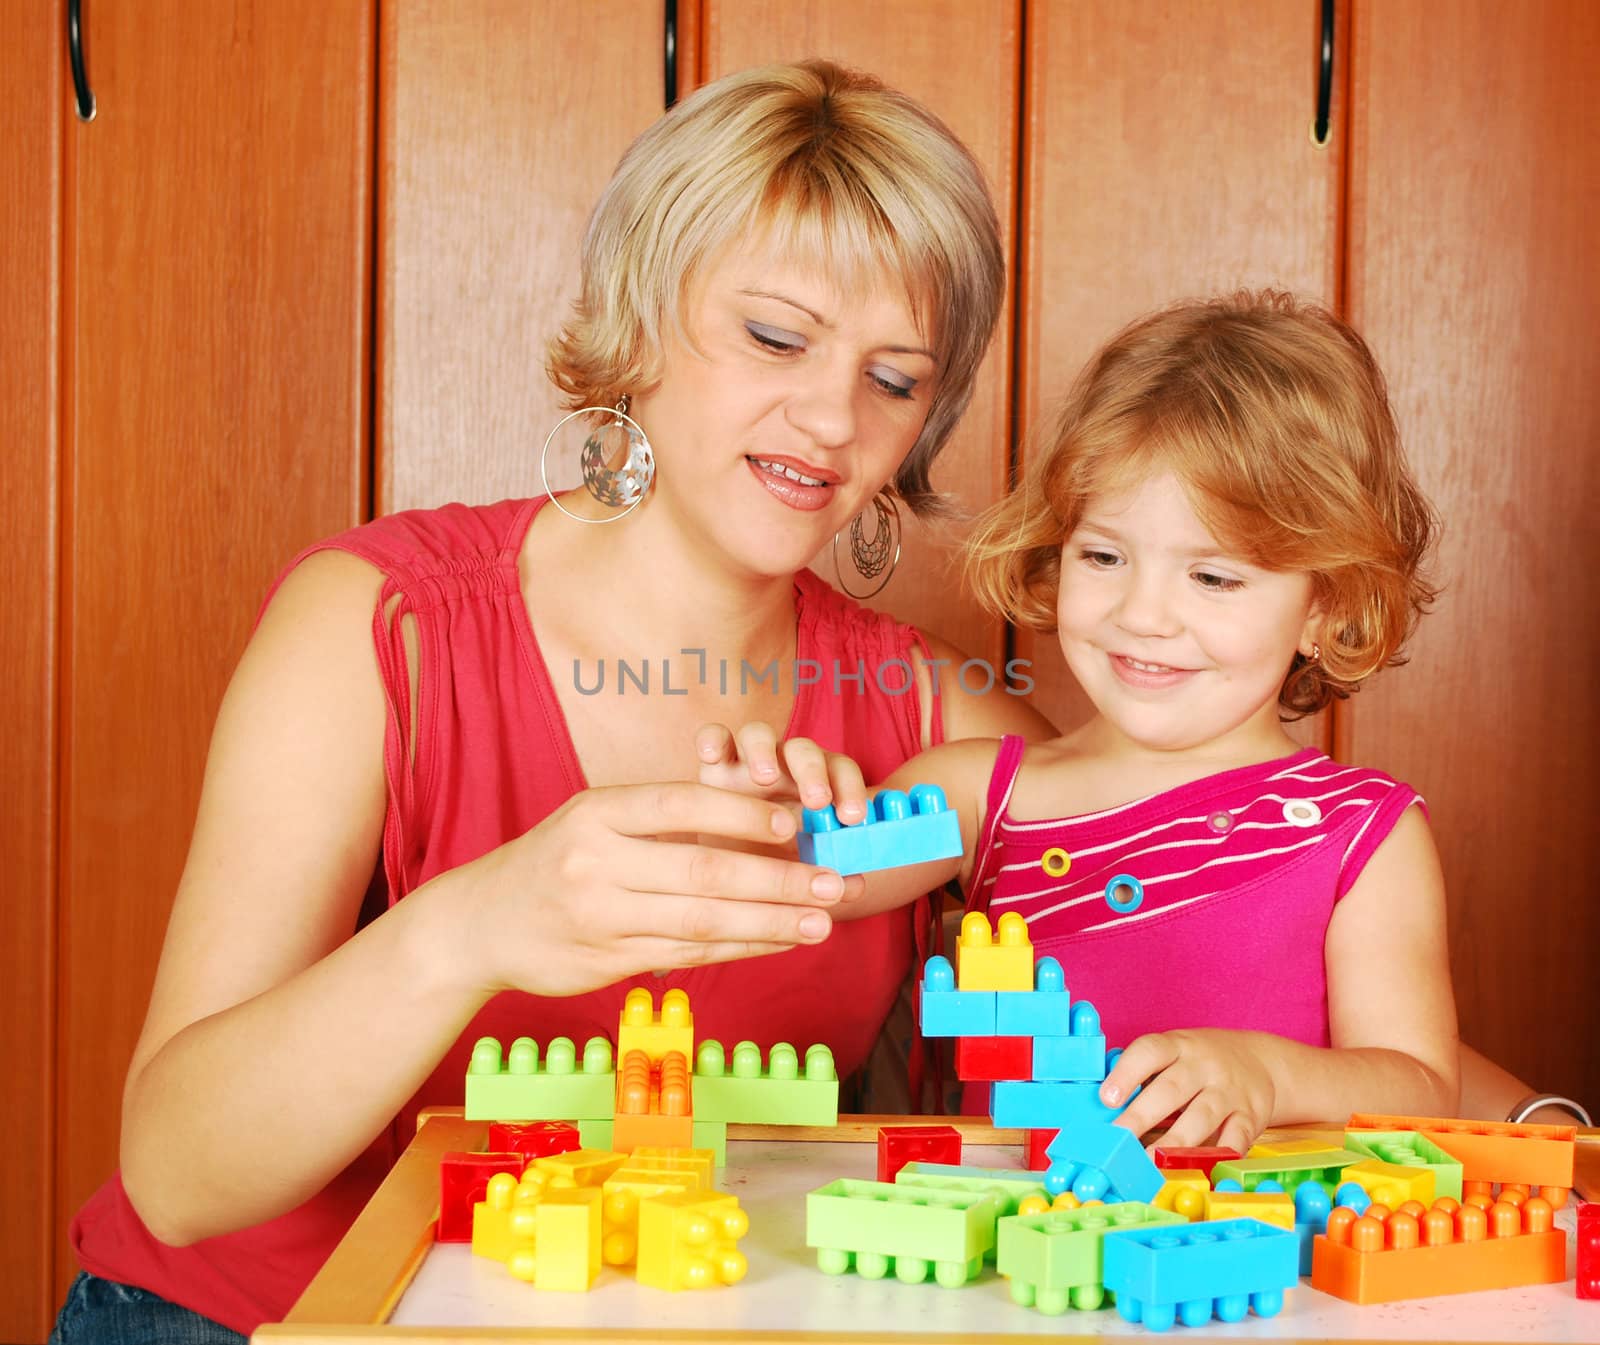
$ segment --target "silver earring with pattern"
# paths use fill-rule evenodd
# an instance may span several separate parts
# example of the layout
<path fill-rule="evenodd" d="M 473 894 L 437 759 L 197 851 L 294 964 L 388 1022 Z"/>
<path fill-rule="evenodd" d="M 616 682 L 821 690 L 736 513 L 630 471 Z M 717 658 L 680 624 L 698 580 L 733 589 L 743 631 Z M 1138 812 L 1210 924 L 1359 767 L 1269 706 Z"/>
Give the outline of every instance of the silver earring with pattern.
<path fill-rule="evenodd" d="M 627 413 L 629 398 L 624 394 L 613 408 L 588 406 L 572 412 L 560 420 L 546 438 L 541 455 L 540 468 L 544 489 L 560 512 L 580 522 L 598 524 L 615 522 L 633 510 L 645 497 L 654 481 L 655 463 L 652 448 L 643 429 Z M 590 495 L 600 503 L 619 512 L 604 518 L 587 518 L 564 507 L 548 481 L 548 456 L 553 442 L 566 425 L 580 418 L 587 430 L 580 456 L 583 484 Z"/>
<path fill-rule="evenodd" d="M 882 591 L 892 577 L 901 557 L 901 530 L 898 508 L 892 495 L 882 490 L 871 500 L 873 519 L 870 537 L 863 522 L 866 510 L 853 519 L 848 529 L 851 560 L 857 574 L 869 582 L 883 575 L 881 581 L 864 591 L 856 591 L 845 581 L 845 570 L 839 560 L 839 533 L 834 534 L 832 549 L 839 586 L 846 594 L 859 600 L 869 598 Z"/>

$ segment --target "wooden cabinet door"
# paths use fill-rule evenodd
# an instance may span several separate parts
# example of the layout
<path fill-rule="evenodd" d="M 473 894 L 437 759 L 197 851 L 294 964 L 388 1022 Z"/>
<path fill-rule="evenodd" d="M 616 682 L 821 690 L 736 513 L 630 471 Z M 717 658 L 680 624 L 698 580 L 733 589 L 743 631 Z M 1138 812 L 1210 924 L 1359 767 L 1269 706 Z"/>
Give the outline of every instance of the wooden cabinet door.
<path fill-rule="evenodd" d="M 47 1336 L 55 1307 L 52 1209 L 56 851 L 55 677 L 57 673 L 59 381 L 60 154 L 67 104 L 63 26 L 59 9 L 18 0 L 0 0 L 0 31 L 7 33 L 6 77 L 0 81 L 0 355 L 0 491 L 6 525 L 0 543 L 0 855 L 4 866 L 0 892 L 0 1093 L 0 1341 L 37 1342 Z"/>
<path fill-rule="evenodd" d="M 214 712 L 269 582 L 299 547 L 359 520 L 364 506 L 374 22 L 372 5 L 285 0 L 271 4 L 151 2 L 85 7 L 89 72 L 99 102 L 96 120 L 67 126 L 64 179 L 67 225 L 63 330 L 67 387 L 64 435 L 61 741 L 63 855 L 60 906 L 57 1246 L 73 1211 L 116 1166 L 122 1080 L 140 1025 L 190 832 Z M 57 1259 L 62 1284 L 73 1266 L 64 1251 Z"/>
<path fill-rule="evenodd" d="M 1184 0 L 1076 0 L 1069 4 L 1037 0 L 1028 7 L 1021 246 L 1019 265 L 1018 390 L 1022 455 L 1093 351 L 1130 319 L 1179 299 L 1245 287 L 1278 286 L 1332 305 L 1338 301 L 1340 187 L 1346 143 L 1337 121 L 1343 104 L 1336 88 L 1333 133 L 1325 147 L 1312 142 L 1320 27 L 1316 5 L 1261 0 L 1199 6 Z M 1063 730 L 1087 719 L 1091 709 L 1066 668 L 1054 635 L 1018 631 L 1017 653 L 1034 661 L 1035 703 Z M 1320 730 L 1314 720 L 1299 731 L 1314 742 Z"/>
<path fill-rule="evenodd" d="M 820 56 L 867 71 L 926 104 L 966 143 L 985 172 L 998 211 L 1007 255 L 1014 249 L 1021 17 L 1019 0 L 902 0 L 886 5 L 850 0 L 816 0 L 800 5 L 785 0 L 706 0 L 702 21 L 701 71 L 706 81 L 751 65 Z M 902 512 L 905 534 L 902 559 L 892 581 L 869 605 L 931 630 L 998 669 L 1004 660 L 1002 624 L 984 615 L 966 594 L 949 562 L 964 530 L 959 524 L 946 531 L 921 525 Z M 1009 469 L 1013 304 L 1008 298 L 970 406 L 932 475 L 935 485 L 972 511 L 1005 493 Z M 814 563 L 817 572 L 832 581 L 836 572 L 826 552 Z"/>
<path fill-rule="evenodd" d="M 1593 960 L 1600 941 L 1593 858 L 1594 752 L 1600 733 L 1594 669 L 1600 664 L 1600 536 L 1593 510 L 1600 479 L 1600 232 L 1600 150 L 1592 131 L 1593 54 L 1600 49 L 1600 10 L 1585 0 L 1544 0 L 1512 9 L 1484 0 L 1441 7 L 1413 0 L 1362 4 L 1354 20 L 1349 308 L 1386 370 L 1409 453 L 1445 524 L 1437 571 L 1445 587 L 1435 612 L 1423 620 L 1410 666 L 1378 677 L 1341 718 L 1341 753 L 1409 779 L 1428 798 L 1450 894 L 1451 943 L 1463 1038 L 1541 1088 L 1600 1101 L 1600 1037 L 1594 1030 Z"/>
<path fill-rule="evenodd" d="M 591 0 L 574 6 L 503 0 L 465 5 L 439 0 L 399 0 L 381 5 L 383 69 L 380 105 L 376 513 L 462 501 L 477 503 L 540 494 L 540 447 L 560 415 L 559 394 L 544 372 L 547 341 L 565 320 L 577 288 L 579 243 L 590 210 L 625 148 L 665 110 L 664 0 Z"/>

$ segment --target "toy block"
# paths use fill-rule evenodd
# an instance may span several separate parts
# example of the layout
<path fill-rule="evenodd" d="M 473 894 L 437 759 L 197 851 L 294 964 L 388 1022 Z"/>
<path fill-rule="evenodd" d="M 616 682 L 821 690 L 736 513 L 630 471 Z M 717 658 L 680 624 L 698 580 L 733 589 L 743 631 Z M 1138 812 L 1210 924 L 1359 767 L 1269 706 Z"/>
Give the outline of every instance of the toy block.
<path fill-rule="evenodd" d="M 748 1040 L 737 1043 L 728 1062 L 720 1043 L 708 1040 L 699 1047 L 692 1083 L 695 1119 L 705 1121 L 827 1126 L 838 1124 L 838 1081 L 830 1049 L 818 1043 L 806 1049 L 803 1072 L 794 1046 L 779 1042 L 770 1049 L 767 1069 L 763 1073 L 760 1048 Z"/>
<path fill-rule="evenodd" d="M 1151 1151 L 1152 1160 L 1159 1169 L 1197 1169 L 1204 1173 L 1209 1184 L 1216 1163 L 1226 1160 L 1238 1160 L 1243 1156 L 1234 1149 L 1217 1146 L 1175 1146 L 1156 1145 Z"/>
<path fill-rule="evenodd" d="M 955 1058 L 957 1078 L 969 1082 L 989 1082 L 1001 1080 L 1030 1080 L 1033 1076 L 1033 1038 L 1026 1036 L 1000 1037 L 968 1036 L 957 1038 Z"/>
<path fill-rule="evenodd" d="M 652 1063 L 659 1062 L 668 1052 L 677 1052 L 686 1060 L 692 1058 L 694 1049 L 693 1018 L 687 993 L 679 988 L 668 989 L 663 996 L 658 1015 L 650 989 L 636 986 L 627 992 L 620 1017 L 615 1056 L 620 1061 L 633 1051 L 642 1051 Z"/>
<path fill-rule="evenodd" d="M 634 1150 L 628 1166 L 642 1169 L 678 1171 L 687 1171 L 695 1174 L 702 1189 L 710 1189 L 713 1184 L 717 1162 L 714 1152 L 708 1148 L 643 1146 Z"/>
<path fill-rule="evenodd" d="M 1007 1169 L 990 1169 L 913 1161 L 901 1168 L 894 1178 L 896 1184 L 914 1186 L 935 1190 L 954 1190 L 993 1195 L 997 1200 L 998 1218 L 1017 1214 L 1024 1201 L 1034 1198 L 1049 1208 L 1050 1200 L 1041 1182 L 1030 1174 Z"/>
<path fill-rule="evenodd" d="M 591 1038 L 585 1045 L 580 1066 L 572 1040 L 561 1036 L 550 1041 L 541 1065 L 538 1044 L 530 1037 L 517 1037 L 502 1061 L 500 1042 L 492 1037 L 482 1037 L 475 1043 L 465 1082 L 465 1117 L 472 1120 L 608 1119 L 613 1115 L 615 1087 L 611 1044 L 602 1037 Z"/>
<path fill-rule="evenodd" d="M 602 1191 L 592 1187 L 547 1190 L 537 1208 L 536 1235 L 531 1258 L 525 1254 L 515 1256 L 507 1263 L 513 1275 L 532 1281 L 536 1289 L 572 1292 L 587 1292 L 598 1276 L 602 1260 Z"/>
<path fill-rule="evenodd" d="M 1065 1036 L 1071 1033 L 1071 1000 L 1059 961 L 1052 956 L 1038 958 L 1034 968 L 1033 990 L 1001 990 L 996 992 L 996 1036 Z"/>
<path fill-rule="evenodd" d="M 1572 1126 L 1515 1124 L 1448 1118 L 1394 1116 L 1356 1113 L 1348 1119 L 1347 1131 L 1416 1131 L 1463 1164 L 1463 1181 L 1507 1182 L 1566 1189 L 1573 1187 L 1576 1128 Z"/>
<path fill-rule="evenodd" d="M 440 1209 L 436 1230 L 436 1240 L 442 1242 L 470 1242 L 472 1238 L 473 1209 L 476 1204 L 483 1202 L 490 1179 L 498 1173 L 505 1173 L 519 1181 L 527 1161 L 522 1154 L 513 1152 L 470 1153 L 466 1152 L 446 1152 L 440 1159 Z"/>
<path fill-rule="evenodd" d="M 961 1157 L 961 1138 L 959 1130 L 947 1125 L 879 1127 L 877 1133 L 877 1181 L 892 1182 L 901 1168 L 909 1161 L 918 1160 L 959 1165 Z"/>
<path fill-rule="evenodd" d="M 998 1081 L 991 1086 L 989 1110 L 995 1126 L 1005 1128 L 1040 1128 L 1108 1122 L 1122 1113 L 1124 1106 L 1108 1107 L 1099 1100 L 1099 1082 Z"/>
<path fill-rule="evenodd" d="M 639 1147 L 689 1147 L 692 1135 L 690 1078 L 686 1056 L 671 1050 L 653 1064 L 642 1050 L 631 1050 L 620 1058 L 612 1144 L 620 1151 L 630 1152 Z"/>
<path fill-rule="evenodd" d="M 536 1212 L 549 1184 L 546 1176 L 528 1169 L 519 1180 L 506 1173 L 497 1174 L 488 1181 L 484 1200 L 473 1207 L 471 1243 L 471 1252 L 476 1255 L 507 1264 L 520 1250 L 530 1250 L 534 1241 Z"/>
<path fill-rule="evenodd" d="M 726 1167 L 726 1139 L 727 1123 L 720 1121 L 709 1121 L 702 1118 L 694 1120 L 691 1133 L 691 1144 L 694 1151 L 708 1151 L 713 1153 L 715 1167 Z"/>
<path fill-rule="evenodd" d="M 602 1259 L 607 1265 L 624 1266 L 636 1261 L 639 1205 L 644 1198 L 671 1191 L 697 1191 L 709 1189 L 709 1183 L 702 1183 L 699 1172 L 684 1169 L 642 1168 L 630 1166 L 618 1169 L 602 1186 Z"/>
<path fill-rule="evenodd" d="M 1050 1165 L 1047 1150 L 1058 1134 L 1058 1128 L 1029 1128 L 1024 1155 L 1024 1165 L 1027 1170 L 1037 1172 L 1046 1170 Z"/>
<path fill-rule="evenodd" d="M 1209 1217 L 1206 1213 L 1206 1200 L 1212 1190 L 1205 1173 L 1198 1169 L 1163 1168 L 1161 1173 L 1165 1179 L 1163 1186 L 1150 1203 L 1154 1208 L 1172 1212 L 1189 1222 Z"/>
<path fill-rule="evenodd" d="M 1062 1169 L 1081 1168 L 1093 1169 L 1103 1173 L 1122 1200 L 1151 1201 L 1163 1186 L 1163 1178 L 1133 1132 L 1113 1124 L 1085 1124 L 1064 1127 L 1047 1150 L 1053 1165 L 1046 1175 L 1046 1186 L 1053 1196 L 1069 1185 L 1080 1200 L 1095 1198 L 1100 1194 L 1088 1195 L 1078 1189 L 1080 1174 L 1066 1172 Z"/>
<path fill-rule="evenodd" d="M 841 1275 L 853 1267 L 865 1279 L 880 1279 L 892 1269 L 902 1283 L 924 1283 L 931 1271 L 938 1285 L 958 1288 L 980 1274 L 985 1257 L 994 1248 L 1000 1198 L 990 1192 L 933 1190 L 913 1185 L 838 1179 L 807 1194 L 806 1245 L 816 1249 L 819 1269 L 826 1274 Z"/>
<path fill-rule="evenodd" d="M 1105 1236 L 1103 1273 L 1105 1288 L 1115 1294 L 1119 1316 L 1153 1330 L 1165 1330 L 1177 1320 L 1189 1326 L 1202 1325 L 1214 1316 L 1226 1322 L 1240 1321 L 1250 1309 L 1263 1318 L 1276 1315 L 1283 1306 L 1285 1292 L 1298 1282 L 1298 1245 L 1294 1234 L 1250 1218 L 1123 1230 Z"/>
<path fill-rule="evenodd" d="M 1372 1131 L 1348 1131 L 1344 1139 L 1345 1149 L 1364 1157 L 1411 1168 L 1427 1168 L 1434 1173 L 1434 1198 L 1449 1197 L 1460 1200 L 1462 1193 L 1462 1163 L 1419 1132 L 1405 1131 L 1386 1132 Z"/>
<path fill-rule="evenodd" d="M 1229 1182 L 1209 1191 L 1204 1198 L 1204 1220 L 1215 1221 L 1233 1218 L 1253 1218 L 1291 1232 L 1295 1226 L 1295 1208 L 1293 1199 L 1280 1188 L 1274 1191 L 1258 1190 L 1250 1192 L 1226 1189 L 1234 1183 Z M 1277 1185 L 1269 1182 L 1264 1185 Z"/>
<path fill-rule="evenodd" d="M 1068 1035 L 1035 1038 L 1033 1049 L 1033 1079 L 1041 1081 L 1099 1081 L 1104 1079 L 1110 1063 L 1098 1012 L 1090 1001 L 1080 1001 L 1073 1005 L 1070 1016 L 1070 1031 Z"/>
<path fill-rule="evenodd" d="M 1436 1197 L 1434 1174 L 1429 1168 L 1400 1166 L 1375 1159 L 1366 1159 L 1343 1168 L 1343 1179 L 1348 1182 L 1355 1182 L 1368 1192 L 1374 1202 L 1394 1209 L 1413 1199 L 1428 1208 Z"/>
<path fill-rule="evenodd" d="M 1300 1154 L 1226 1159 L 1216 1162 L 1211 1169 L 1210 1178 L 1213 1185 L 1225 1180 L 1235 1181 L 1244 1192 L 1255 1191 L 1261 1182 L 1272 1182 L 1282 1191 L 1294 1190 L 1302 1181 L 1317 1181 L 1331 1196 L 1344 1181 L 1344 1171 L 1362 1160 L 1361 1154 L 1341 1149 L 1324 1149 Z"/>
<path fill-rule="evenodd" d="M 1328 1194 L 1319 1182 L 1306 1180 L 1294 1190 L 1295 1230 L 1300 1246 L 1299 1272 L 1302 1277 L 1312 1274 L 1314 1239 L 1324 1232 L 1333 1206 Z"/>
<path fill-rule="evenodd" d="M 603 1119 L 582 1119 L 577 1122 L 580 1141 L 579 1148 L 601 1150 L 613 1150 L 614 1126 L 613 1119 L 608 1117 Z"/>
<path fill-rule="evenodd" d="M 846 875 L 963 856 L 964 848 L 958 815 L 949 809 L 943 791 L 933 784 L 918 784 L 907 793 L 895 790 L 881 791 L 871 799 L 864 822 L 846 827 L 840 823 L 833 807 L 802 810 L 802 830 L 796 839 L 801 862 L 829 868 Z"/>
<path fill-rule="evenodd" d="M 995 1037 L 996 1033 L 996 992 L 961 990 L 956 987 L 955 972 L 947 958 L 935 955 L 926 962 L 918 1002 L 918 1019 L 920 1029 L 924 1037 Z"/>
<path fill-rule="evenodd" d="M 566 1122 L 558 1121 L 537 1121 L 528 1123 L 494 1122 L 488 1128 L 488 1150 L 495 1153 L 518 1153 L 530 1158 L 574 1150 L 583 1147 L 579 1128 Z"/>
<path fill-rule="evenodd" d="M 1261 1157 L 1289 1156 L 1347 1148 L 1344 1131 L 1338 1130 L 1319 1130 L 1302 1133 L 1293 1138 L 1269 1139 L 1258 1139 L 1244 1156 L 1252 1158 Z"/>
<path fill-rule="evenodd" d="M 1106 1235 L 1114 1230 L 1177 1223 L 1177 1215 L 1135 1202 L 1070 1209 L 1054 1209 L 1039 1213 L 1002 1218 L 997 1227 L 997 1270 L 1009 1278 L 1011 1299 L 1023 1307 L 1032 1306 L 1045 1315 L 1059 1315 L 1068 1309 L 1093 1310 L 1104 1305 L 1103 1252 Z"/>
<path fill-rule="evenodd" d="M 1600 1300 L 1600 1204 L 1586 1203 L 1577 1211 L 1576 1242 L 1576 1296 L 1581 1299 Z"/>
<path fill-rule="evenodd" d="M 733 1195 L 721 1192 L 668 1192 L 645 1198 L 639 1205 L 637 1275 L 640 1283 L 667 1290 L 698 1289 L 739 1282 L 748 1270 L 747 1259 L 736 1245 L 749 1230 L 749 1219 Z"/>
<path fill-rule="evenodd" d="M 543 1174 L 551 1189 L 566 1189 L 592 1186 L 598 1188 L 617 1170 L 628 1163 L 629 1157 L 626 1153 L 590 1150 L 576 1150 L 565 1153 L 535 1158 L 529 1171 Z"/>
<path fill-rule="evenodd" d="M 983 912 L 972 911 L 963 916 L 956 948 L 956 968 L 957 988 L 964 991 L 1032 991 L 1034 987 L 1034 965 L 1033 948 L 1026 920 L 1017 912 L 1003 913 L 993 931 Z"/>
<path fill-rule="evenodd" d="M 1348 1301 L 1367 1304 L 1561 1281 L 1565 1277 L 1566 1233 L 1553 1227 L 1554 1212 L 1547 1201 L 1533 1196 L 1518 1205 L 1498 1201 L 1487 1211 L 1480 1206 L 1442 1198 L 1420 1216 L 1373 1204 L 1363 1216 L 1348 1208 L 1335 1208 L 1329 1216 L 1325 1233 L 1314 1240 L 1312 1286 Z"/>

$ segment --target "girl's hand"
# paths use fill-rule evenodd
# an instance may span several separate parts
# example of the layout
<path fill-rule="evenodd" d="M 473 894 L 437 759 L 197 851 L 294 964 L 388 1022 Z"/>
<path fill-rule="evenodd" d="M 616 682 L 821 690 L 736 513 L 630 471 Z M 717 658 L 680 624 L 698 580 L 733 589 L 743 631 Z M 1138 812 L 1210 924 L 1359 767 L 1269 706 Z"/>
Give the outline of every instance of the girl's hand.
<path fill-rule="evenodd" d="M 462 941 L 454 951 L 457 968 L 481 994 L 512 988 L 542 995 L 576 995 L 645 971 L 689 967 L 776 952 L 824 940 L 832 928 L 829 911 L 844 895 L 845 881 L 836 873 L 773 855 L 742 852 L 722 845 L 773 845 L 792 841 L 797 823 L 782 805 L 691 782 L 590 789 L 573 797 L 530 831 L 434 882 L 471 880 L 448 898 Z M 713 839 L 710 846 L 680 838 L 699 834 Z"/>
<path fill-rule="evenodd" d="M 842 825 L 858 824 L 866 817 L 867 792 L 860 766 L 846 755 L 826 751 L 809 738 L 788 738 L 780 744 L 773 726 L 754 720 L 734 732 L 719 724 L 706 724 L 697 732 L 695 741 L 700 783 L 817 810 L 832 804 Z"/>
<path fill-rule="evenodd" d="M 1105 1105 L 1117 1106 L 1142 1083 L 1143 1087 L 1116 1122 L 1140 1136 L 1169 1116 L 1176 1116 L 1161 1142 L 1178 1147 L 1196 1146 L 1212 1142 L 1244 1153 L 1271 1121 L 1276 1100 L 1276 1085 L 1260 1048 L 1262 1034 L 1218 1029 L 1185 1029 L 1139 1036 L 1122 1053 L 1099 1090 Z"/>

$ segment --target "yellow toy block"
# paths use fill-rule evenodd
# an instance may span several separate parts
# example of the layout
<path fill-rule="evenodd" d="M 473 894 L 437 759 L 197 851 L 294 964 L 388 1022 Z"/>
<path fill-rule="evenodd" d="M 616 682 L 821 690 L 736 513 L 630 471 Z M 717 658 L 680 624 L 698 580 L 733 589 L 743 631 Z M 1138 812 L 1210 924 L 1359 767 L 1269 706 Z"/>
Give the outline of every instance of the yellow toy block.
<path fill-rule="evenodd" d="M 695 1192 L 706 1189 L 696 1171 L 659 1168 L 640 1168 L 631 1166 L 620 1169 L 603 1183 L 603 1213 L 602 1259 L 607 1265 L 624 1266 L 634 1263 L 637 1252 L 639 1203 L 645 1198 L 670 1191 Z"/>
<path fill-rule="evenodd" d="M 537 1208 L 537 1241 L 535 1250 L 533 1283 L 537 1289 L 576 1292 L 588 1291 L 598 1276 L 602 1261 L 602 1192 L 591 1186 L 547 1191 Z M 518 1264 L 512 1262 L 512 1271 L 517 1274 Z"/>
<path fill-rule="evenodd" d="M 520 1181 L 509 1173 L 495 1174 L 488 1183 L 485 1200 L 474 1204 L 471 1247 L 473 1254 L 509 1264 L 518 1250 L 532 1245 L 535 1212 L 548 1184 L 547 1177 L 530 1169 Z"/>
<path fill-rule="evenodd" d="M 1153 1207 L 1177 1213 L 1192 1222 L 1206 1217 L 1205 1204 L 1210 1188 L 1205 1172 L 1199 1169 L 1172 1169 L 1164 1172 L 1165 1183 L 1151 1203 Z"/>
<path fill-rule="evenodd" d="M 1025 919 L 1017 912 L 1007 912 L 999 918 L 997 939 L 992 933 L 987 917 L 982 912 L 972 911 L 963 918 L 956 950 L 957 989 L 963 991 L 1033 991 L 1035 986 L 1033 947 Z"/>
<path fill-rule="evenodd" d="M 1431 1169 L 1399 1165 L 1373 1159 L 1344 1167 L 1341 1179 L 1358 1183 L 1376 1203 L 1382 1204 L 1393 1210 L 1409 1200 L 1417 1200 L 1426 1208 L 1431 1208 L 1435 1198 L 1435 1174 Z"/>
<path fill-rule="evenodd" d="M 1204 1219 L 1208 1221 L 1240 1217 L 1253 1218 L 1293 1232 L 1295 1228 L 1295 1210 L 1293 1198 L 1286 1193 L 1257 1192 L 1211 1191 L 1205 1195 Z"/>
<path fill-rule="evenodd" d="M 634 1149 L 628 1167 L 642 1169 L 663 1169 L 673 1171 L 692 1171 L 698 1175 L 700 1189 L 709 1189 L 714 1185 L 716 1162 L 714 1150 L 682 1147 L 642 1146 Z"/>
<path fill-rule="evenodd" d="M 601 1150 L 580 1149 L 563 1153 L 536 1157 L 527 1172 L 543 1173 L 551 1189 L 567 1189 L 590 1186 L 598 1188 L 617 1170 L 628 1163 L 630 1157 L 625 1153 Z"/>
<path fill-rule="evenodd" d="M 1328 1151 L 1341 1151 L 1345 1149 L 1344 1132 L 1330 1130 L 1313 1132 L 1303 1137 L 1274 1140 L 1259 1140 L 1249 1148 L 1246 1158 L 1289 1156 L 1295 1156 Z"/>
<path fill-rule="evenodd" d="M 615 1057 L 620 1061 L 632 1050 L 643 1051 L 652 1062 L 658 1062 L 670 1051 L 680 1052 L 687 1061 L 694 1058 L 693 1020 L 688 994 L 680 988 L 670 989 L 663 995 L 659 1017 L 655 1012 L 653 997 L 646 987 L 636 987 L 627 993 L 620 1018 Z"/>
<path fill-rule="evenodd" d="M 747 1273 L 747 1260 L 736 1244 L 748 1231 L 750 1221 L 734 1196 L 724 1192 L 666 1193 L 645 1198 L 639 1205 L 638 1282 L 667 1290 L 696 1289 L 738 1282 Z"/>

